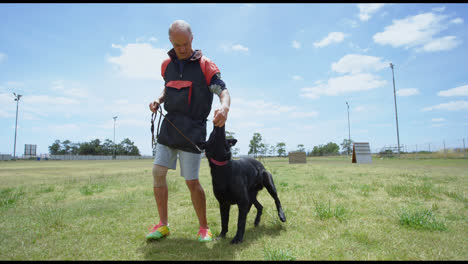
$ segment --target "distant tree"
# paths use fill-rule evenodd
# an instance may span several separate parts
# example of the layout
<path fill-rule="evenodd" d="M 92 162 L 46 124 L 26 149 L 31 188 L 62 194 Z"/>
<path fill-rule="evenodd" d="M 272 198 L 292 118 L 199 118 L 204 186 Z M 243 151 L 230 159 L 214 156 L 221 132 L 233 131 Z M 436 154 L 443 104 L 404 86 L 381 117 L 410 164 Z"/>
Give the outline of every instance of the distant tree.
<path fill-rule="evenodd" d="M 70 140 L 66 140 L 61 143 L 61 149 L 60 154 L 71 154 L 72 152 L 72 144 Z"/>
<path fill-rule="evenodd" d="M 264 146 L 261 141 L 262 141 L 262 138 L 260 133 L 254 133 L 252 140 L 250 140 L 249 149 L 250 147 L 248 154 L 253 154 L 256 159 L 258 153 L 260 152 L 262 147 L 264 147 Z"/>
<path fill-rule="evenodd" d="M 106 139 L 102 145 L 101 150 L 103 155 L 113 155 L 115 147 L 114 142 L 112 140 L 108 139 Z"/>
<path fill-rule="evenodd" d="M 277 143 L 276 147 L 278 155 L 278 156 L 282 157 L 280 156 L 286 156 L 286 144 L 284 142 L 281 142 Z"/>
<path fill-rule="evenodd" d="M 58 155 L 60 150 L 60 140 L 55 140 L 55 141 L 52 145 L 48 147 L 49 149 L 50 156 L 51 155 Z"/>
<path fill-rule="evenodd" d="M 305 152 L 305 149 L 303 144 L 300 144 L 296 147 L 298 148 L 297 151 L 300 152 Z"/>
<path fill-rule="evenodd" d="M 330 142 L 323 147 L 324 149 L 324 153 L 327 155 L 335 155 L 339 154 L 339 147 L 336 143 Z"/>
<path fill-rule="evenodd" d="M 233 139 L 235 134 L 234 132 L 226 131 L 226 139 Z"/>
<path fill-rule="evenodd" d="M 277 148 L 273 143 L 270 147 L 269 153 L 271 156 L 275 156 L 276 154 L 276 150 Z"/>
<path fill-rule="evenodd" d="M 344 139 L 342 143 L 340 144 L 343 151 L 342 153 L 345 154 L 343 153 L 352 154 L 352 146 L 354 142 L 353 141 L 348 139 Z"/>
<path fill-rule="evenodd" d="M 269 151 L 270 145 L 266 143 L 262 143 L 260 148 L 260 152 L 262 156 L 267 156 Z"/>
<path fill-rule="evenodd" d="M 313 150 L 312 151 L 312 156 L 320 156 L 331 155 L 335 155 L 339 154 L 339 147 L 336 143 L 330 142 L 325 145 L 314 146 Z"/>
<path fill-rule="evenodd" d="M 140 156 L 139 150 L 130 139 L 126 138 L 118 145 L 122 146 L 118 149 L 122 152 L 115 155 L 125 155 L 136 156 Z"/>

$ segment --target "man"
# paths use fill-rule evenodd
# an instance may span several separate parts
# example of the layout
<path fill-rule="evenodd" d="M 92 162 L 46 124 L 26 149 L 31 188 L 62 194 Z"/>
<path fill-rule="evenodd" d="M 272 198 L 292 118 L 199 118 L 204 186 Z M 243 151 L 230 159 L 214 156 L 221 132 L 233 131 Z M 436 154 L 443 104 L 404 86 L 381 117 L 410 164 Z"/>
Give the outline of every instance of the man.
<path fill-rule="evenodd" d="M 182 20 L 177 20 L 169 27 L 169 39 L 174 48 L 168 52 L 169 58 L 162 63 L 161 72 L 165 82 L 165 87 L 160 97 L 149 105 L 151 111 L 156 112 L 160 104 L 164 103 L 164 107 L 167 113 L 161 127 L 157 142 L 155 159 L 152 172 L 154 180 L 154 194 L 160 219 L 159 224 L 153 226 L 146 239 L 157 239 L 167 236 L 170 232 L 168 224 L 168 190 L 166 182 L 167 169 L 176 169 L 177 155 L 179 158 L 181 173 L 191 194 L 191 199 L 199 221 L 198 241 L 212 241 L 212 235 L 206 220 L 206 201 L 204 191 L 198 179 L 202 153 L 193 145 L 206 140 L 206 122 L 211 109 L 214 94 L 218 95 L 222 106 L 215 110 L 213 120 L 214 126 L 224 127 L 230 107 L 230 96 L 220 76 L 220 71 L 212 61 L 202 55 L 201 51 L 192 49 L 193 35 L 189 24 Z M 168 121 L 175 125 L 176 130 Z"/>

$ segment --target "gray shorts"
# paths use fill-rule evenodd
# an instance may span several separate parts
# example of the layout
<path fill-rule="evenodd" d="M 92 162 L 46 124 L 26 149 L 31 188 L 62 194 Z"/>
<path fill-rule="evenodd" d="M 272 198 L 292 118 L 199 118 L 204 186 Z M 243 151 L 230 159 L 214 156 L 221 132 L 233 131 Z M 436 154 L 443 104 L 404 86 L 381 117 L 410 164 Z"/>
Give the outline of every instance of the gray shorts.
<path fill-rule="evenodd" d="M 155 159 L 153 164 L 163 166 L 175 170 L 177 163 L 177 157 L 179 157 L 180 165 L 180 175 L 186 179 L 184 180 L 194 180 L 199 178 L 199 171 L 202 154 L 193 153 L 171 148 L 167 146 L 157 143 L 156 150 Z"/>

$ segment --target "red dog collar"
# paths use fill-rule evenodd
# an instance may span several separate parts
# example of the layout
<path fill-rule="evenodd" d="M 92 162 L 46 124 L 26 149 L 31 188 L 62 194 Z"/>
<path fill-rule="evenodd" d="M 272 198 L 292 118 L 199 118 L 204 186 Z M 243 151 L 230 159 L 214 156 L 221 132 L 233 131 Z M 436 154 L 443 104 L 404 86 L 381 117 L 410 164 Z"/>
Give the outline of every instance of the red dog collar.
<path fill-rule="evenodd" d="M 227 164 L 228 162 L 228 160 L 220 162 L 221 161 L 217 161 L 212 158 L 210 158 L 210 161 L 216 165 L 219 166 L 223 166 Z"/>

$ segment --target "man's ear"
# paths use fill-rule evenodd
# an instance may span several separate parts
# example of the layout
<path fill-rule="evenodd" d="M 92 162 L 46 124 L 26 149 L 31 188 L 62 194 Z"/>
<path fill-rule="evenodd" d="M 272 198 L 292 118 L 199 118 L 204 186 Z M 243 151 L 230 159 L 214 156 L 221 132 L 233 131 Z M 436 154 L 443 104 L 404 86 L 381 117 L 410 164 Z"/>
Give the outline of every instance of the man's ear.
<path fill-rule="evenodd" d="M 228 144 L 231 148 L 233 146 L 237 143 L 237 139 L 228 139 L 226 140 Z"/>

